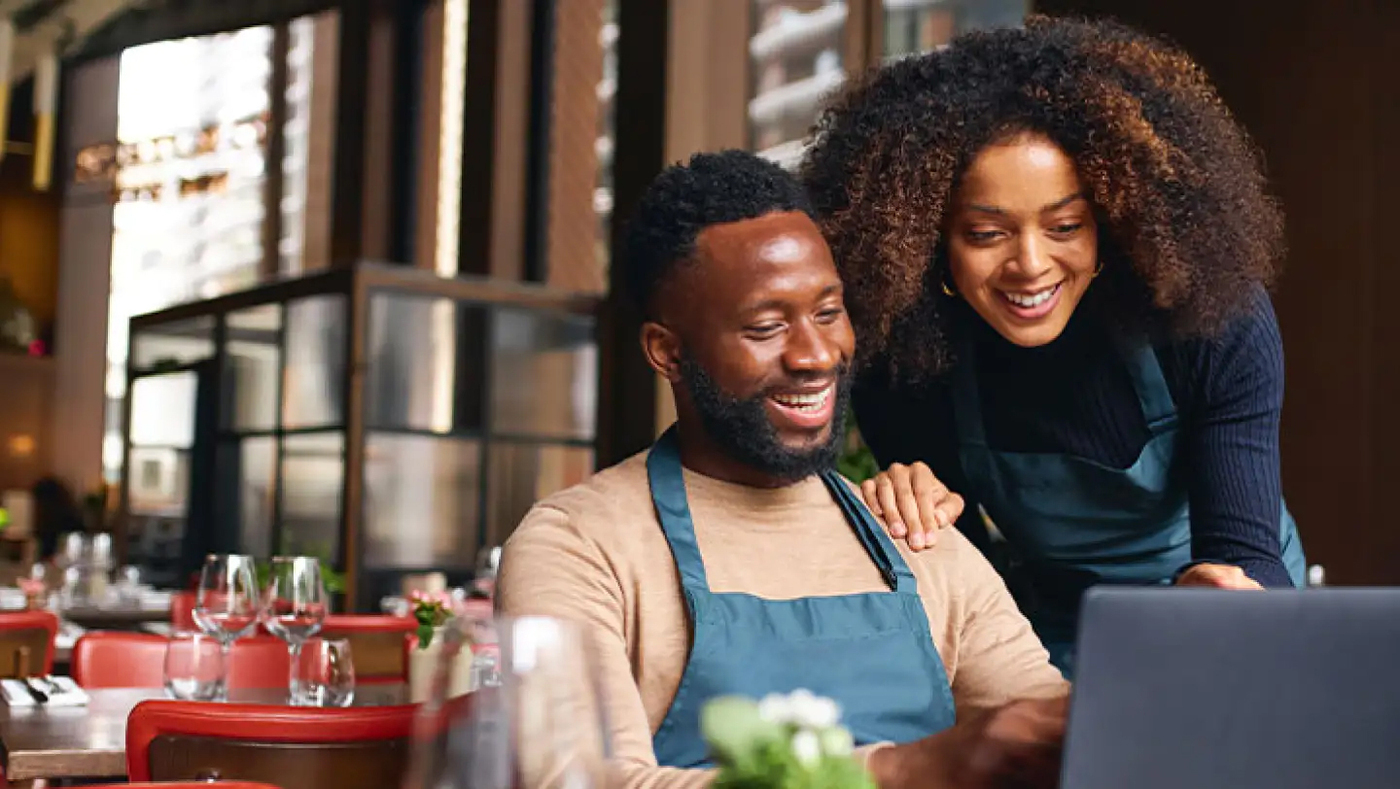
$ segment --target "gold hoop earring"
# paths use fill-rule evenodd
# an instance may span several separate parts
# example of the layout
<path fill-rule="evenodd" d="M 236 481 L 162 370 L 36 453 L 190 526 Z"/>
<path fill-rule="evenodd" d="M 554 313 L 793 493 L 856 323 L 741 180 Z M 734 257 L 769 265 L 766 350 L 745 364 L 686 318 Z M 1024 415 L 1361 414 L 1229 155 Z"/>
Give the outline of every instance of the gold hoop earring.
<path fill-rule="evenodd" d="M 1101 260 L 1096 263 L 1096 266 L 1090 278 L 1095 278 L 1101 274 L 1103 270 L 1104 266 Z"/>
<path fill-rule="evenodd" d="M 949 298 L 956 298 L 957 294 L 950 286 L 945 279 L 940 283 L 942 292 Z"/>

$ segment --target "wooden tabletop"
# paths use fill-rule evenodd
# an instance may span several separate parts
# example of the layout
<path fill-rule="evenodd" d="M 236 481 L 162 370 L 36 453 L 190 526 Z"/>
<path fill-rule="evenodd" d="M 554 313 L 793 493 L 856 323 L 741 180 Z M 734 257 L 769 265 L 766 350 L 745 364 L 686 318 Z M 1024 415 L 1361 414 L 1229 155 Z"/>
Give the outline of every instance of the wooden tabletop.
<path fill-rule="evenodd" d="M 42 778 L 126 778 L 125 738 L 127 719 L 132 708 L 141 701 L 168 698 L 162 688 L 142 689 L 93 689 L 88 691 L 90 702 L 87 706 L 50 708 L 38 707 L 11 708 L 0 701 L 0 759 L 6 780 L 21 781 Z M 379 685 L 363 685 L 356 688 L 354 706 L 377 706 L 406 703 L 408 687 L 402 683 Z M 285 703 L 285 690 L 230 691 L 231 702 L 277 704 Z"/>

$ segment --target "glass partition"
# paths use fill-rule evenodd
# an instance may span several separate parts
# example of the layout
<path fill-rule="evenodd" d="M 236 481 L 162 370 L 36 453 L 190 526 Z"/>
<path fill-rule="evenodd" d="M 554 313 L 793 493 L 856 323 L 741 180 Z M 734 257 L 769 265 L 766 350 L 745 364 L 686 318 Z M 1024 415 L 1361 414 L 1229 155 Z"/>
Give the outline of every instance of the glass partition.
<path fill-rule="evenodd" d="M 468 581 L 481 548 L 501 544 L 535 500 L 583 479 L 593 471 L 596 399 L 595 299 L 527 285 L 437 276 L 407 268 L 364 263 L 131 319 L 132 354 L 157 367 L 127 386 L 134 413 L 124 441 L 122 504 L 128 561 L 145 566 L 164 560 L 172 577 L 195 571 L 202 551 L 240 551 L 263 557 L 285 552 L 321 556 L 345 578 L 344 610 L 377 611 L 379 595 L 397 592 L 401 576 L 427 570 L 443 571 L 454 584 Z"/>

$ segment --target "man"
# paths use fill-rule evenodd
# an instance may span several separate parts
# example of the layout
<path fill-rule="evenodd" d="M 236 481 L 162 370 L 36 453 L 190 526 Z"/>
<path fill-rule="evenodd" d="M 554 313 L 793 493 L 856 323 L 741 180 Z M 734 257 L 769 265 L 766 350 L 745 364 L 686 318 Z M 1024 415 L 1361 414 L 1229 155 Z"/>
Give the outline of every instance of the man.
<path fill-rule="evenodd" d="M 917 556 L 892 543 L 845 482 L 831 470 L 842 442 L 855 343 L 837 272 L 801 188 L 786 171 L 749 153 L 701 154 L 662 173 L 645 195 L 631 226 L 625 257 L 628 288 L 647 316 L 640 342 L 648 361 L 673 387 L 678 423 L 647 451 L 535 506 L 506 545 L 497 590 L 503 613 L 548 615 L 581 623 L 596 641 L 610 709 L 617 785 L 631 787 L 701 787 L 711 779 L 697 721 L 701 705 L 718 694 L 758 696 L 802 687 L 837 700 L 870 771 L 883 788 L 998 786 L 1000 780 L 1054 781 L 1067 688 L 990 564 L 956 531 Z"/>

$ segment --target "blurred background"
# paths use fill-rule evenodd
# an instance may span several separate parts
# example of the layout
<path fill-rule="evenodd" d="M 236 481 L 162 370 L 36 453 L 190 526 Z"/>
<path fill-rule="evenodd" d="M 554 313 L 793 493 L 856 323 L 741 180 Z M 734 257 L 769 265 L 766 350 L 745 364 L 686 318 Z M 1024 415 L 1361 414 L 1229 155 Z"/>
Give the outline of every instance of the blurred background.
<path fill-rule="evenodd" d="M 1400 584 L 1400 533 L 1386 489 L 1400 468 L 1400 324 L 1385 305 L 1400 288 L 1400 258 L 1388 223 L 1398 214 L 1400 7 L 1394 0 L 1038 0 L 0 0 L 0 64 L 6 134 L 0 168 L 0 468 L 5 558 L 23 568 L 57 524 L 112 534 L 114 551 L 156 585 L 180 587 L 209 552 L 316 554 L 343 574 L 348 608 L 370 610 L 408 574 L 442 570 L 453 585 L 470 579 L 481 550 L 501 543 L 532 502 L 644 447 L 670 419 L 670 402 L 636 351 L 637 318 L 620 301 L 609 260 L 625 216 L 655 172 L 695 151 L 739 146 L 794 164 L 824 95 L 867 66 L 941 46 L 964 29 L 1017 24 L 1030 12 L 1111 15 L 1175 39 L 1200 60 L 1261 147 L 1289 218 L 1289 269 L 1276 299 L 1289 363 L 1283 446 L 1285 491 L 1310 553 L 1333 584 Z M 36 482 L 59 481 L 69 498 L 60 508 L 33 494 Z"/>

